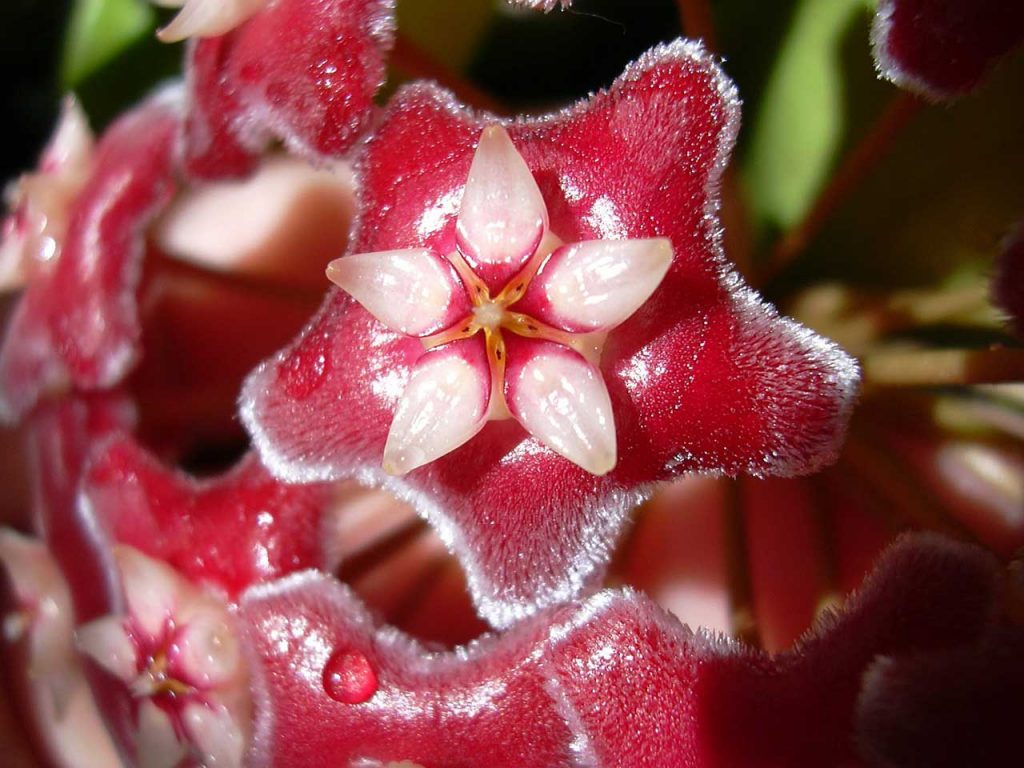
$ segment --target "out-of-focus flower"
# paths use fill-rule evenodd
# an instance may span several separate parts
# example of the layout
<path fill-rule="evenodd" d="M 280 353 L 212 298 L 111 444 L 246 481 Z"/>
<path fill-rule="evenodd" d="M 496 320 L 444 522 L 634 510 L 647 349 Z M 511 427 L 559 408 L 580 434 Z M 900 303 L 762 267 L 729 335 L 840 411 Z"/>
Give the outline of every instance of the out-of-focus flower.
<path fill-rule="evenodd" d="M 993 284 L 993 299 L 996 305 L 1006 313 L 1011 326 L 1019 336 L 1024 337 L 1024 225 L 1018 225 L 1014 232 L 1007 238 L 997 259 Z"/>
<path fill-rule="evenodd" d="M 877 11 L 872 35 L 877 66 L 881 74 L 900 86 L 937 101 L 950 99 L 968 92 L 979 84 L 998 59 L 1024 41 L 1024 8 L 1018 3 L 995 0 L 882 0 Z"/>
<path fill-rule="evenodd" d="M 723 258 L 716 220 L 718 181 L 735 135 L 738 107 L 734 89 L 702 47 L 681 41 L 650 51 L 605 93 L 555 116 L 506 125 L 510 138 L 535 179 L 550 218 L 549 229 L 563 242 L 669 238 L 673 264 L 652 297 L 606 338 L 599 365 L 614 413 L 618 460 L 614 470 L 599 478 L 555 453 L 513 422 L 492 421 L 468 444 L 398 479 L 379 470 L 386 437 L 402 392 L 418 383 L 411 371 L 424 351 L 421 341 L 392 331 L 344 293 L 335 293 L 298 341 L 249 377 L 242 397 L 242 415 L 270 471 L 292 482 L 349 478 L 384 486 L 419 509 L 459 557 L 482 616 L 502 627 L 538 608 L 568 598 L 598 578 L 631 507 L 647 494 L 650 483 L 689 471 L 793 475 L 815 470 L 834 458 L 855 393 L 858 375 L 855 363 L 836 346 L 777 314 L 733 273 Z M 437 88 L 416 84 L 396 95 L 361 161 L 361 217 L 351 251 L 358 254 L 414 248 L 445 255 L 466 248 L 457 226 L 478 137 L 495 120 L 470 113 Z M 565 396 L 523 388 L 537 403 L 508 403 L 519 419 L 550 406 L 570 430 L 584 427 L 565 417 Z M 509 348 L 509 364 L 529 358 Z"/>
<path fill-rule="evenodd" d="M 9 187 L 4 201 L 12 212 L 4 221 L 0 244 L 0 290 L 8 290 L 25 285 L 37 269 L 44 269 L 58 258 L 68 224 L 68 215 L 72 200 L 77 196 L 90 174 L 93 150 L 93 138 L 84 114 L 74 97 L 66 97 L 59 124 L 40 161 L 38 171 L 23 176 Z"/>

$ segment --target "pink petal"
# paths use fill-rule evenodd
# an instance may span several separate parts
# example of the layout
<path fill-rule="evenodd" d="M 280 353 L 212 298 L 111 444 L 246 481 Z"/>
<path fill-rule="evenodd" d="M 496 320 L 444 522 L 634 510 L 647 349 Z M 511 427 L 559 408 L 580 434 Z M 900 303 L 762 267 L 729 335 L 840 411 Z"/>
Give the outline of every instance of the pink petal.
<path fill-rule="evenodd" d="M 125 544 L 166 563 L 192 581 L 212 585 L 234 596 L 250 585 L 276 578 L 292 571 L 324 565 L 323 534 L 319 522 L 334 493 L 325 485 L 288 486 L 272 478 L 252 454 L 224 475 L 200 481 L 163 465 L 128 437 L 118 437 L 97 453 L 83 482 L 83 502 L 115 542 Z"/>
<path fill-rule="evenodd" d="M 391 329 L 407 335 L 424 336 L 445 329 L 470 313 L 471 308 L 466 291 L 450 262 L 427 250 L 419 249 L 405 249 L 387 252 L 354 254 L 332 261 L 327 270 L 328 278 L 352 296 L 376 318 Z"/>
<path fill-rule="evenodd" d="M 266 0 L 185 0 L 181 10 L 168 25 L 158 31 L 157 36 L 163 43 L 180 42 L 190 37 L 208 37 L 221 35 L 234 28 L 258 11 L 266 4 Z"/>
<path fill-rule="evenodd" d="M 671 245 L 666 238 L 641 240 L 595 240 L 564 246 L 554 252 L 531 283 L 523 300 L 515 305 L 515 310 L 531 315 L 570 332 L 585 333 L 610 330 L 623 322 L 645 303 L 658 287 L 672 263 Z"/>
<path fill-rule="evenodd" d="M 392 0 L 280 0 L 269 5 L 225 37 L 200 41 L 192 50 L 189 83 L 193 113 L 189 119 L 186 153 L 189 168 L 207 177 L 236 174 L 246 166 L 245 150 L 258 151 L 270 135 L 284 141 L 292 150 L 319 158 L 336 157 L 348 150 L 360 136 L 374 114 L 373 97 L 385 78 L 384 56 L 393 39 Z"/>
<path fill-rule="evenodd" d="M 815 470 L 835 458 L 856 389 L 857 364 L 837 347 L 774 312 L 729 271 L 722 255 L 715 216 L 718 181 L 736 132 L 739 108 L 733 87 L 699 44 L 679 42 L 650 51 L 605 93 L 555 116 L 510 124 L 506 128 L 542 191 L 553 232 L 566 241 L 668 237 L 674 258 L 661 288 L 606 340 L 599 367 L 609 394 L 616 429 L 618 466 L 599 479 L 539 444 L 514 422 L 492 422 L 462 448 L 395 481 L 378 471 L 385 432 L 418 350 L 382 328 L 350 301 L 333 296 L 298 341 L 249 377 L 242 396 L 242 417 L 270 471 L 291 482 L 357 477 L 363 483 L 387 486 L 427 517 L 460 560 L 481 615 L 501 627 L 550 604 L 568 599 L 599 579 L 627 514 L 654 482 L 688 471 L 793 475 Z M 445 254 L 456 248 L 456 220 L 479 133 L 495 120 L 473 115 L 433 86 L 411 85 L 397 94 L 362 158 L 363 197 L 353 252 L 422 248 Z"/>
<path fill-rule="evenodd" d="M 495 124 L 483 129 L 472 160 L 461 200 L 457 224 L 457 240 L 459 249 L 475 272 L 488 283 L 493 293 L 497 293 L 526 263 L 536 250 L 545 234 L 548 222 L 547 209 L 534 177 L 504 128 Z"/>
<path fill-rule="evenodd" d="M 1024 7 L 1019 3 L 1000 0 L 882 0 L 875 18 L 872 34 L 876 64 L 882 75 L 898 85 L 937 101 L 951 99 L 973 90 L 989 72 L 996 60 L 1024 41 Z"/>
<path fill-rule="evenodd" d="M 173 195 L 173 161 L 179 121 L 173 94 L 157 96 L 119 120 L 105 133 L 97 148 L 93 172 L 71 209 L 67 232 L 60 256 L 53 268 L 32 282 L 9 323 L 0 356 L 0 416 L 9 421 L 21 416 L 44 394 L 71 386 L 93 390 L 115 386 L 137 360 L 140 331 L 135 293 L 140 277 L 146 227 Z"/>
<path fill-rule="evenodd" d="M 978 637 L 990 623 L 999 598 L 995 565 L 981 550 L 924 535 L 895 545 L 879 566 L 867 587 L 839 615 L 819 624 L 811 637 L 795 650 L 772 657 L 726 640 L 691 631 L 636 594 L 601 593 L 555 631 L 549 658 L 557 682 L 550 690 L 561 699 L 561 713 L 580 728 L 576 740 L 589 764 L 622 768 L 657 766 L 835 766 L 853 762 L 857 758 L 850 735 L 862 674 L 879 654 L 896 653 L 908 648 L 949 648 Z"/>
<path fill-rule="evenodd" d="M 455 342 L 430 351 L 422 356 L 412 371 L 395 411 L 383 452 L 383 468 L 389 474 L 402 475 L 451 452 L 465 443 L 480 431 L 486 422 L 491 398 L 491 373 L 482 339 L 479 333 L 476 338 Z"/>
<path fill-rule="evenodd" d="M 506 397 L 509 409 L 522 426 L 539 442 L 594 475 L 604 475 L 613 469 L 616 463 L 616 434 L 611 402 L 600 371 L 572 350 L 553 343 L 511 339 L 507 342 L 508 362 L 506 370 Z"/>
<path fill-rule="evenodd" d="M 390 628 L 377 629 L 365 609 L 336 580 L 310 571 L 251 591 L 242 601 L 241 612 L 261 670 L 254 741 L 260 746 L 259 763 L 282 768 L 325 764 L 346 765 L 360 758 L 372 765 L 408 761 L 427 766 L 454 765 L 485 768 L 512 766 L 545 768 L 570 764 L 569 733 L 547 695 L 537 650 L 544 637 L 544 622 L 533 622 L 496 638 L 484 638 L 457 652 L 431 653 L 408 637 Z M 350 674 L 343 690 L 333 688 L 345 667 Z"/>

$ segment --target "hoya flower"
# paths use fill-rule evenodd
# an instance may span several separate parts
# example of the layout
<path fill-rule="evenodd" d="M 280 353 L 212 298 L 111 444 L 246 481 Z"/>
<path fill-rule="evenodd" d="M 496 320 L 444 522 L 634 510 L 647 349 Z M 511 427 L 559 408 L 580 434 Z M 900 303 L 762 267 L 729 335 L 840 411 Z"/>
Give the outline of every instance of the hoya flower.
<path fill-rule="evenodd" d="M 374 113 L 373 97 L 385 80 L 384 57 L 394 40 L 393 0 L 279 0 L 275 2 L 200 2 L 194 6 L 196 13 L 226 14 L 225 20 L 234 23 L 242 15 L 253 14 L 240 26 L 224 34 L 197 40 L 190 46 L 185 70 L 189 93 L 185 138 L 185 165 L 191 174 L 209 178 L 242 174 L 250 169 L 271 140 L 282 140 L 291 151 L 322 161 L 338 157 L 352 147 L 369 125 Z M 189 5 L 164 34 L 203 34 L 184 13 L 191 11 Z"/>
<path fill-rule="evenodd" d="M 128 729 L 137 766 L 175 766 L 185 759 L 201 765 L 240 766 L 248 743 L 251 705 L 246 664 L 234 620 L 223 601 L 193 586 L 167 566 L 125 546 L 113 551 L 124 589 L 124 611 L 99 618 L 75 630 L 78 647 L 111 676 L 117 679 L 131 696 L 125 698 L 130 713 L 111 724 L 115 730 Z"/>
<path fill-rule="evenodd" d="M 945 101 L 971 91 L 982 81 L 996 61 L 1024 41 L 1024 9 L 1017 3 L 994 0 L 882 0 L 875 17 L 872 35 L 876 64 L 882 76 L 898 85 L 935 101 Z"/>
<path fill-rule="evenodd" d="M 20 648 L 23 654 L 16 669 L 4 670 L 18 681 L 31 716 L 31 726 L 43 751 L 56 765 L 69 765 L 80 754 L 90 754 L 97 768 L 114 768 L 120 765 L 113 745 L 100 719 L 73 644 L 73 618 L 69 590 L 56 563 L 42 542 L 5 529 L 0 529 L 0 560 L 13 587 L 13 604 L 2 618 L 2 642 L 10 648 Z"/>
<path fill-rule="evenodd" d="M 679 42 L 650 51 L 605 93 L 551 117 L 508 123 L 475 114 L 432 85 L 413 85 L 397 93 L 362 159 L 361 219 L 350 252 L 331 271 L 386 324 L 343 292 L 335 292 L 297 342 L 253 373 L 244 390 L 242 415 L 270 471 L 292 482 L 349 478 L 388 488 L 417 507 L 459 557 L 482 615 L 499 627 L 576 593 L 599 577 L 628 513 L 655 481 L 690 472 L 793 475 L 815 470 L 833 459 L 858 382 L 857 365 L 836 346 L 775 313 L 733 274 L 721 253 L 717 185 L 737 130 L 738 100 L 731 84 L 699 44 Z M 609 331 L 595 351 L 575 334 Z M 501 395 L 515 420 L 483 420 L 500 414 Z M 658 271 L 671 246 L 671 263 L 662 279 Z M 638 280 L 614 282 L 622 267 Z M 408 472 L 398 479 L 381 467 L 386 458 L 392 470 Z M 450 327 L 451 338 L 428 335 Z M 481 336 L 492 339 L 488 359 Z M 571 348 L 592 354 L 589 363 Z"/>
<path fill-rule="evenodd" d="M 40 161 L 38 171 L 23 176 L 9 186 L 5 201 L 11 212 L 3 224 L 2 241 L 0 245 L 0 290 L 23 286 L 36 270 L 44 269 L 58 257 L 67 227 L 70 203 L 82 188 L 91 170 L 93 139 L 85 117 L 76 101 L 69 96 L 64 103 L 59 124 Z"/>
<path fill-rule="evenodd" d="M 255 728 L 267 762 L 284 767 L 317 764 L 327 756 L 357 765 L 380 766 L 391 763 L 540 766 L 586 764 L 596 766 L 835 765 L 858 758 L 858 746 L 851 738 L 858 716 L 864 671 L 879 655 L 951 651 L 984 640 L 1002 618 L 998 566 L 981 550 L 925 536 L 906 538 L 889 551 L 865 587 L 839 612 L 822 621 L 791 652 L 770 656 L 723 637 L 690 630 L 633 591 L 604 591 L 584 601 L 539 612 L 510 630 L 451 652 L 432 652 L 392 628 L 378 626 L 347 588 L 323 574 L 303 573 L 253 590 L 243 598 L 240 613 L 254 643 L 259 697 Z M 998 687 L 999 700 L 1006 701 L 1013 688 Z M 875 730 L 866 727 L 865 739 L 875 739 Z M 445 726 L 439 739 L 436 722 Z"/>
<path fill-rule="evenodd" d="M 483 129 L 471 166 L 457 221 L 457 250 L 445 257 L 426 249 L 352 255 L 331 263 L 327 275 L 391 330 L 422 338 L 428 353 L 416 362 L 390 428 L 383 458 L 384 470 L 401 476 L 454 450 L 473 437 L 490 420 L 508 418 L 509 412 L 535 440 L 596 476 L 612 471 L 616 462 L 616 437 L 610 399 L 600 371 L 586 358 L 598 361 L 605 335 L 627 319 L 650 298 L 672 263 L 671 245 L 665 237 L 645 240 L 596 240 L 559 246 L 549 227 L 549 215 L 535 180 L 503 128 L 496 125 Z"/>

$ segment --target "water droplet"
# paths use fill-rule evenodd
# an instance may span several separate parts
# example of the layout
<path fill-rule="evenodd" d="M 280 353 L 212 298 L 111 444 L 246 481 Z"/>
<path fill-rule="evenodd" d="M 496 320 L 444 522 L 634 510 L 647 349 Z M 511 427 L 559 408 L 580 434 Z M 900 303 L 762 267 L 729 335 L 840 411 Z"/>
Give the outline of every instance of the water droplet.
<path fill-rule="evenodd" d="M 326 663 L 323 674 L 323 682 L 326 691 L 331 698 L 347 704 L 358 704 L 366 702 L 374 695 L 378 687 L 377 675 L 366 656 L 359 651 L 347 649 L 334 652 Z"/>

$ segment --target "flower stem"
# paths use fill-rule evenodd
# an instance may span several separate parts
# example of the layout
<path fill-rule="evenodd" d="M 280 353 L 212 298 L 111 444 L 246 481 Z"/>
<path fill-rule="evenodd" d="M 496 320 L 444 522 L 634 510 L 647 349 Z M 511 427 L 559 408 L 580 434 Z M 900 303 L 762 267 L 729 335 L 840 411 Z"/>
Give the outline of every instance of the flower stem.
<path fill-rule="evenodd" d="M 991 347 L 987 349 L 911 350 L 899 349 L 874 352 L 864 356 L 862 363 L 865 385 L 879 387 L 910 387 L 985 384 L 1024 381 L 1024 348 Z"/>
<path fill-rule="evenodd" d="M 798 259 L 832 216 L 877 166 L 886 155 L 904 129 L 923 106 L 923 101 L 901 90 L 896 94 L 857 145 L 850 150 L 829 182 L 820 193 L 802 220 L 783 235 L 773 248 L 762 273 L 761 283 L 771 281 Z"/>
<path fill-rule="evenodd" d="M 712 51 L 717 51 L 717 38 L 713 18 L 708 0 L 677 0 L 681 27 L 685 36 L 692 38 L 698 38 L 703 40 L 706 47 Z"/>
<path fill-rule="evenodd" d="M 432 79 L 452 91 L 459 100 L 476 108 L 499 114 L 508 114 L 509 110 L 498 101 L 434 58 L 406 36 L 400 33 L 396 37 L 395 45 L 391 57 L 391 64 L 403 74 L 416 78 Z"/>

